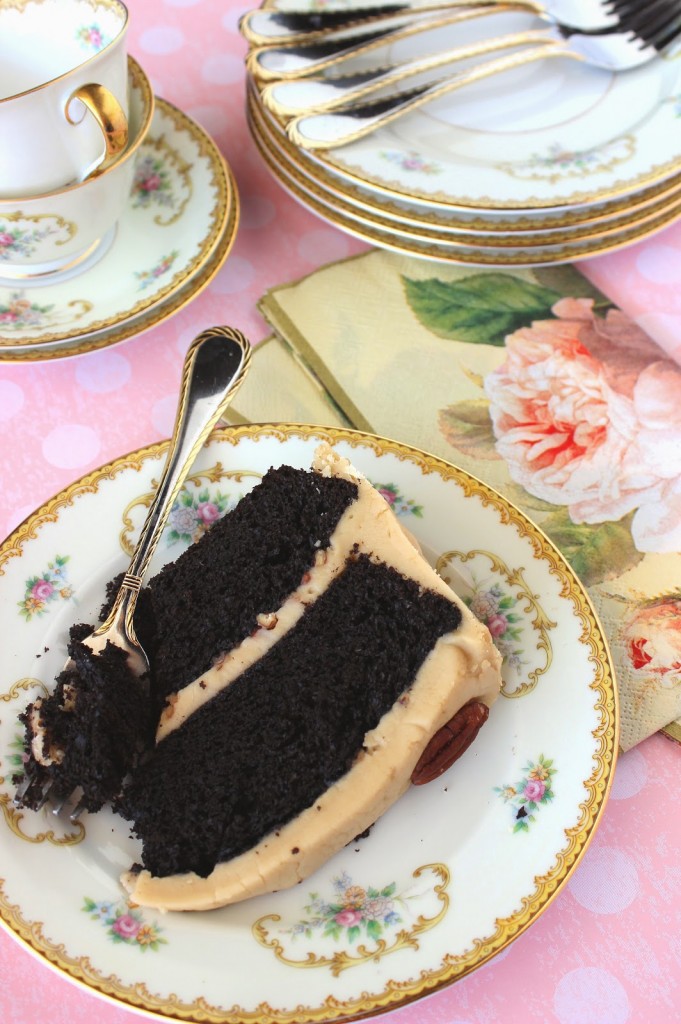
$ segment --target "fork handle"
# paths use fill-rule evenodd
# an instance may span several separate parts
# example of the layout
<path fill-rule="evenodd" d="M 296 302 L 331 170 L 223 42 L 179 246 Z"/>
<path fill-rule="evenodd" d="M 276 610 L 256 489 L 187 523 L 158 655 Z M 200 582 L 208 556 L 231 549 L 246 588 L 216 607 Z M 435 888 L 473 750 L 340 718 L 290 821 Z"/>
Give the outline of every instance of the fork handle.
<path fill-rule="evenodd" d="M 241 332 L 229 327 L 213 327 L 201 333 L 190 345 L 185 358 L 175 423 L 163 472 L 125 576 L 108 617 L 93 635 L 103 634 L 120 615 L 134 636 L 132 621 L 137 595 L 173 504 L 198 453 L 238 390 L 246 374 L 251 358 L 251 346 Z"/>
<path fill-rule="evenodd" d="M 555 41 L 537 47 L 484 63 L 436 84 L 419 88 L 407 94 L 403 93 L 331 112 L 294 117 L 286 125 L 286 130 L 293 144 L 307 150 L 327 150 L 340 147 L 363 138 L 393 121 L 450 92 L 500 73 L 551 57 L 570 57 L 583 61 L 580 54 Z"/>
<path fill-rule="evenodd" d="M 519 9 L 518 0 L 505 0 L 492 6 L 477 6 L 449 11 L 445 8 L 439 15 L 426 19 L 409 19 L 390 27 L 377 28 L 367 32 L 366 27 L 361 35 L 346 35 L 330 38 L 319 43 L 300 46 L 258 47 L 251 49 L 246 59 L 246 65 L 250 74 L 260 82 L 296 79 L 316 74 L 331 69 L 334 74 L 343 73 L 345 65 L 349 62 L 353 65 L 358 57 L 384 50 L 389 46 L 406 39 L 430 34 L 441 28 L 483 18 L 490 12 L 513 12 Z"/>
<path fill-rule="evenodd" d="M 294 11 L 263 8 L 257 8 L 246 13 L 239 22 L 240 31 L 251 46 L 285 45 L 320 41 L 336 34 L 400 23 L 405 19 L 440 11 L 477 8 L 493 13 L 499 9 L 507 9 L 505 0 L 409 0 L 405 2 L 350 8 L 340 11 Z M 515 8 L 539 15 L 543 14 L 543 7 L 532 0 L 516 0 Z"/>
<path fill-rule="evenodd" d="M 458 62 L 524 46 L 546 43 L 551 38 L 544 29 L 491 38 L 389 68 L 358 73 L 348 77 L 308 77 L 297 80 L 291 79 L 268 83 L 262 88 L 261 97 L 264 106 L 277 116 L 283 118 L 328 111 L 350 104 L 354 106 L 388 86 L 399 87 L 409 79 L 426 76 L 419 86 L 433 84 L 433 74 Z"/>

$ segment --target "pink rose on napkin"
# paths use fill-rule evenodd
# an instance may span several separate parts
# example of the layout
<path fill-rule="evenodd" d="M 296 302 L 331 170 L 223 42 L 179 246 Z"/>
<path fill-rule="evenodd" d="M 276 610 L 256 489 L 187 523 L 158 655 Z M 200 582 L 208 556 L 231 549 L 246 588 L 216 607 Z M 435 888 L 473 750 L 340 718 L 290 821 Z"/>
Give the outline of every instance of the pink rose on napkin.
<path fill-rule="evenodd" d="M 613 522 L 634 511 L 631 534 L 640 551 L 677 551 L 681 544 L 681 369 L 666 359 L 648 337 L 619 311 L 610 311 L 605 319 L 594 316 L 591 300 L 561 299 L 551 310 L 558 319 L 537 322 L 506 337 L 507 360 L 485 379 L 498 454 L 506 461 L 512 478 L 529 492 L 550 503 L 567 506 L 573 523 Z"/>
<path fill-rule="evenodd" d="M 681 680 L 681 600 L 668 597 L 640 609 L 628 623 L 623 636 L 631 665 L 636 670 L 654 674 L 670 684 L 677 680 Z"/>

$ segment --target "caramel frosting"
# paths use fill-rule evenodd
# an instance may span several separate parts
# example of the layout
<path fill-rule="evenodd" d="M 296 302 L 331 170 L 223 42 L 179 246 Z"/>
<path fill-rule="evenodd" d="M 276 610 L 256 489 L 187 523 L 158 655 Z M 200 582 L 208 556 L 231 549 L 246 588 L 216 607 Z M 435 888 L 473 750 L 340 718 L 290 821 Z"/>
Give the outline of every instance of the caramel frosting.
<path fill-rule="evenodd" d="M 302 881 L 372 824 L 408 789 L 413 769 L 433 735 L 472 699 L 491 705 L 497 698 L 501 684 L 501 659 L 489 633 L 421 555 L 384 499 L 356 469 L 325 444 L 317 449 L 312 469 L 324 475 L 340 475 L 358 485 L 358 498 L 344 513 L 325 552 L 320 552 L 315 566 L 281 608 L 264 614 L 260 629 L 195 682 L 176 694 L 158 729 L 160 739 L 241 673 L 296 623 L 309 603 L 317 598 L 341 569 L 354 547 L 450 600 L 461 609 L 460 627 L 440 638 L 421 667 L 411 687 L 381 719 L 376 728 L 365 734 L 363 746 L 350 770 L 296 818 L 269 835 L 243 854 L 220 864 L 205 878 L 192 872 L 156 878 L 146 870 L 126 873 L 121 880 L 135 903 L 166 910 L 206 910 L 281 889 Z"/>

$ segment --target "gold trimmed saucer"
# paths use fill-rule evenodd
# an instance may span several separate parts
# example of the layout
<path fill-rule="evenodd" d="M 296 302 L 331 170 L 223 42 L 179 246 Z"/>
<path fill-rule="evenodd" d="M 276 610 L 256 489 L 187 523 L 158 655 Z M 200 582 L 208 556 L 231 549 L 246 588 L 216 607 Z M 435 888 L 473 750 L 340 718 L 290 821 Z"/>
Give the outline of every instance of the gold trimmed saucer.
<path fill-rule="evenodd" d="M 229 209 L 229 215 L 215 249 L 209 258 L 195 275 L 183 286 L 147 311 L 137 317 L 133 317 L 116 327 L 66 341 L 16 348 L 0 348 L 0 364 L 8 362 L 35 362 L 66 358 L 85 354 L 112 346 L 155 327 L 183 308 L 199 295 L 213 279 L 225 262 L 235 241 L 239 219 L 239 203 L 237 189 L 231 171 L 227 166 L 227 175 L 233 199 Z"/>
<path fill-rule="evenodd" d="M 65 280 L 0 283 L 0 352 L 93 338 L 97 332 L 110 332 L 144 316 L 149 326 L 167 314 L 153 315 L 158 306 L 167 309 L 184 289 L 199 280 L 199 275 L 224 239 L 227 226 L 239 218 L 235 184 L 215 143 L 198 124 L 172 104 L 158 98 L 149 135 L 139 150 L 129 202 L 108 248 L 97 262 Z"/>

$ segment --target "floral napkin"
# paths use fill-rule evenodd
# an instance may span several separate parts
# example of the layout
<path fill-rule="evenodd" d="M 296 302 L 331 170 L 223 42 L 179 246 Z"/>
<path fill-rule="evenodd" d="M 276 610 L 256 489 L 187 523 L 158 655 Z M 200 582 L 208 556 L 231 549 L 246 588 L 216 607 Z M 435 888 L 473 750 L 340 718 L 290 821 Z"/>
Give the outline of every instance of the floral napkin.
<path fill-rule="evenodd" d="M 626 750 L 662 727 L 681 740 L 681 602 L 681 368 L 572 266 L 526 270 L 482 270 L 432 263 L 378 249 L 325 267 L 300 281 L 273 289 L 261 299 L 260 311 L 306 369 L 308 381 L 324 387 L 333 405 L 317 406 L 319 414 L 332 408 L 354 426 L 412 444 L 457 464 L 499 490 L 537 522 L 563 552 L 588 589 L 609 640 L 621 693 L 621 747 Z"/>
<path fill-rule="evenodd" d="M 225 413 L 224 421 L 229 424 L 238 424 L 276 421 L 344 427 L 351 427 L 352 423 L 335 404 L 328 392 L 304 365 L 293 350 L 280 338 L 272 336 L 254 346 L 250 370 L 234 401 Z"/>

